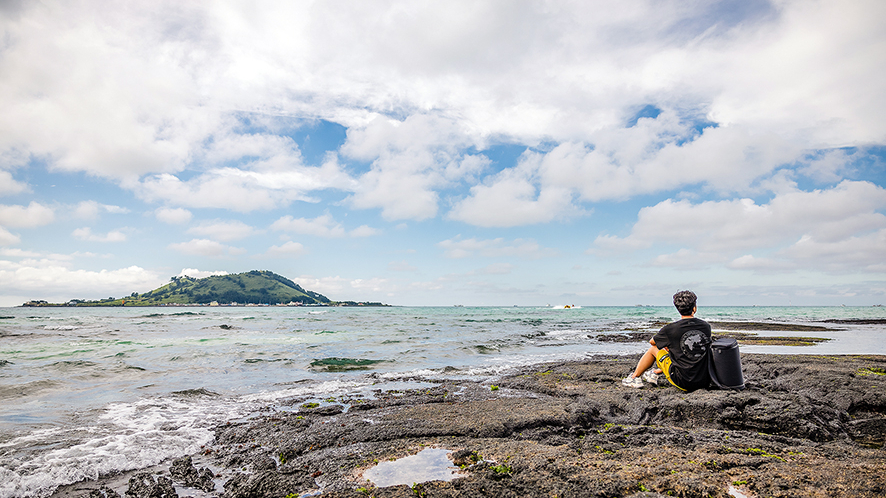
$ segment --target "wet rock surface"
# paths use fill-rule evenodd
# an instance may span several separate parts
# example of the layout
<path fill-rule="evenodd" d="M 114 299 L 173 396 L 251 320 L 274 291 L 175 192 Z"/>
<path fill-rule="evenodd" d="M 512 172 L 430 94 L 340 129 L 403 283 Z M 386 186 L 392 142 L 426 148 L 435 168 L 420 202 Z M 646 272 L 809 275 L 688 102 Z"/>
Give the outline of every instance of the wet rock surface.
<path fill-rule="evenodd" d="M 212 471 L 205 467 L 199 470 L 193 465 L 191 456 L 186 456 L 173 461 L 169 469 L 169 473 L 174 480 L 186 486 L 196 488 L 208 492 L 214 491 L 215 485 L 213 481 L 214 475 Z"/>
<path fill-rule="evenodd" d="M 162 475 L 154 475 L 145 471 L 144 473 L 139 473 L 132 477 L 129 482 L 129 488 L 125 494 L 126 498 L 174 498 L 178 496 L 172 482 L 169 478 Z"/>
<path fill-rule="evenodd" d="M 639 390 L 623 387 L 619 381 L 634 367 L 637 357 L 601 357 L 585 361 L 550 364 L 510 375 L 496 382 L 496 388 L 466 381 L 442 383 L 433 388 L 394 393 L 380 393 L 374 398 L 343 398 L 328 406 L 279 412 L 217 427 L 215 442 L 200 454 L 201 461 L 216 469 L 216 489 L 206 486 L 204 496 L 292 498 L 319 492 L 322 497 L 443 497 L 466 496 L 515 497 L 727 497 L 731 488 L 748 496 L 877 497 L 886 495 L 886 356 L 742 355 L 747 390 L 681 392 L 662 381 Z M 450 449 L 453 462 L 464 469 L 458 479 L 377 488 L 361 474 L 379 462 L 408 456 L 429 447 Z M 168 496 L 164 479 L 199 489 L 200 475 L 191 460 L 179 459 L 165 473 L 137 475 L 126 496 Z"/>

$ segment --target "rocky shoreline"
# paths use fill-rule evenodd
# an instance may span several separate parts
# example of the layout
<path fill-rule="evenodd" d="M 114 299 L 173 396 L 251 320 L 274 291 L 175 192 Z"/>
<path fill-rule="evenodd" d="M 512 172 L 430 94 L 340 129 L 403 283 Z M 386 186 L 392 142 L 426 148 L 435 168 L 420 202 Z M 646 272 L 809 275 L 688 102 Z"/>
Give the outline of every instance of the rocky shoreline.
<path fill-rule="evenodd" d="M 433 387 L 399 392 L 377 392 L 373 397 L 338 397 L 317 405 L 292 403 L 244 421 L 217 426 L 215 441 L 199 453 L 149 469 L 66 486 L 52 496 L 141 497 L 203 496 L 292 498 L 310 496 L 363 498 L 484 496 L 497 497 L 788 497 L 874 497 L 886 495 L 886 356 L 829 356 L 744 354 L 742 358 L 747 389 L 742 391 L 698 391 L 686 394 L 664 383 L 639 389 L 622 388 L 619 379 L 634 367 L 637 357 L 599 357 L 584 361 L 541 365 L 501 378 L 494 386 L 467 381 L 445 382 Z M 378 464 L 415 454 L 426 448 L 444 448 L 461 471 L 454 480 L 377 487 L 362 474 Z"/>

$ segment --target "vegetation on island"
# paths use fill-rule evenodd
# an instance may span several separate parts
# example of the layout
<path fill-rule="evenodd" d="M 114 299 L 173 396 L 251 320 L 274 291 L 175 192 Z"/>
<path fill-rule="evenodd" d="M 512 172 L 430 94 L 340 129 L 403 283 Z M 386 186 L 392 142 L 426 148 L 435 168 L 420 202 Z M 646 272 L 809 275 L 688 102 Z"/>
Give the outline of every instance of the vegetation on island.
<path fill-rule="evenodd" d="M 267 270 L 254 270 L 244 273 L 196 278 L 185 276 L 173 276 L 168 284 L 148 292 L 140 293 L 134 292 L 126 297 L 95 300 L 74 299 L 62 304 L 55 304 L 44 301 L 29 301 L 22 306 L 150 306 L 173 305 L 312 305 L 335 306 L 381 306 L 381 303 L 374 302 L 332 301 L 323 295 L 303 288 L 291 280 Z"/>

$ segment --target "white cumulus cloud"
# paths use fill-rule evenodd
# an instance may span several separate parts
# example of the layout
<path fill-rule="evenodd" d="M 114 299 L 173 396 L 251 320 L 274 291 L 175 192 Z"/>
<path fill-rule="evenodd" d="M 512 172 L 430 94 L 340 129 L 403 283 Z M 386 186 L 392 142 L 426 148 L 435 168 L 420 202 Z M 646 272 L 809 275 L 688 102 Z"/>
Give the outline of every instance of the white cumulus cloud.
<path fill-rule="evenodd" d="M 297 200 L 316 202 L 312 191 L 336 187 L 347 188 L 353 183 L 333 162 L 320 167 L 283 166 L 266 170 L 254 170 L 231 167 L 212 169 L 188 180 L 183 180 L 173 174 L 166 173 L 147 177 L 136 188 L 136 193 L 147 201 L 160 201 L 192 208 L 221 208 L 241 212 L 279 208 Z"/>
<path fill-rule="evenodd" d="M 335 238 L 348 236 L 353 237 L 366 237 L 375 235 L 379 233 L 376 229 L 363 225 L 355 229 L 348 231 L 328 213 L 314 218 L 295 218 L 290 215 L 285 215 L 274 222 L 271 226 L 272 229 L 282 231 L 327 238 Z"/>
<path fill-rule="evenodd" d="M 3 283 L 5 295 L 29 296 L 26 299 L 44 299 L 53 302 L 65 302 L 71 299 L 95 299 L 113 296 L 118 297 L 128 295 L 132 292 L 144 292 L 161 286 L 166 280 L 157 273 L 137 266 L 116 269 L 95 271 L 70 268 L 69 261 L 55 259 L 44 264 L 36 264 L 31 260 L 25 260 L 0 268 L 0 279 Z M 0 300 L 0 305 L 8 306 L 18 305 L 22 302 L 9 302 Z"/>
<path fill-rule="evenodd" d="M 454 120 L 423 114 L 408 116 L 403 122 L 387 119 L 377 118 L 364 127 L 355 127 L 340 151 L 344 156 L 371 162 L 371 169 L 361 176 L 350 201 L 353 206 L 361 209 L 380 208 L 383 217 L 390 220 L 407 219 L 425 220 L 437 214 L 439 197 L 437 190 L 481 172 L 489 163 L 488 158 L 477 156 L 463 156 L 462 148 L 479 144 L 482 137 L 473 137 Z"/>
<path fill-rule="evenodd" d="M 207 257 L 220 258 L 240 255 L 246 253 L 245 249 L 222 244 L 216 241 L 205 239 L 192 239 L 191 241 L 179 243 L 174 243 L 167 246 L 171 249 L 184 254 Z"/>
<path fill-rule="evenodd" d="M 31 228 L 46 225 L 55 221 L 55 210 L 51 207 L 46 206 L 32 200 L 27 207 L 19 205 L 0 205 L 0 226 L 24 228 Z"/>
<path fill-rule="evenodd" d="M 29 190 L 26 184 L 16 181 L 9 171 L 0 170 L 0 195 L 8 195 L 17 194 Z"/>
<path fill-rule="evenodd" d="M 97 218 L 101 213 L 124 214 L 131 212 L 127 208 L 119 206 L 103 204 L 91 200 L 89 201 L 83 201 L 74 206 L 72 213 L 75 218 L 91 220 Z"/>
<path fill-rule="evenodd" d="M 113 230 L 103 235 L 94 233 L 92 231 L 90 227 L 83 227 L 74 230 L 71 235 L 81 240 L 96 242 L 125 242 L 127 239 L 126 234 L 119 230 Z"/>
<path fill-rule="evenodd" d="M 539 245 L 536 241 L 527 239 L 517 239 L 510 243 L 506 242 L 503 238 L 489 239 L 478 239 L 474 238 L 464 239 L 458 237 L 441 241 L 437 245 L 444 249 L 446 257 L 455 259 L 473 257 L 514 257 L 526 259 L 538 259 L 557 255 L 556 250 Z"/>
<path fill-rule="evenodd" d="M 640 210 L 637 222 L 625 238 L 602 234 L 595 242 L 596 251 L 634 250 L 662 245 L 676 246 L 682 249 L 719 254 L 732 261 L 731 268 L 759 268 L 761 263 L 746 251 L 783 249 L 782 256 L 809 264 L 816 263 L 845 268 L 854 264 L 870 265 L 869 257 L 879 249 L 886 253 L 886 246 L 881 246 L 880 232 L 886 227 L 886 216 L 880 213 L 886 206 L 886 190 L 872 183 L 846 180 L 833 188 L 806 192 L 797 190 L 777 195 L 767 204 L 758 204 L 750 199 L 707 201 L 695 204 L 687 200 L 667 200 Z M 838 263 L 831 260 L 838 254 L 833 250 L 840 247 L 847 248 L 847 256 Z M 848 250 L 854 242 L 858 249 Z"/>
<path fill-rule="evenodd" d="M 574 196 L 571 188 L 539 186 L 536 168 L 523 161 L 519 166 L 503 171 L 483 184 L 472 187 L 469 197 L 458 202 L 448 214 L 449 218 L 477 226 L 488 227 L 503 227 L 527 225 L 550 222 L 562 217 L 569 218 L 585 214 L 582 209 L 575 206 L 572 201 Z"/>
<path fill-rule="evenodd" d="M 782 251 L 782 256 L 805 266 L 813 268 L 830 273 L 842 273 L 848 271 L 864 271 L 873 274 L 881 274 L 886 273 L 886 229 L 882 229 L 875 232 L 834 240 L 819 240 L 810 235 L 804 235 L 799 241 Z"/>
<path fill-rule="evenodd" d="M 185 224 L 189 222 L 193 215 L 189 210 L 181 208 L 159 208 L 154 211 L 154 214 L 158 220 L 168 224 Z"/>
<path fill-rule="evenodd" d="M 227 275 L 228 272 L 219 270 L 215 271 L 201 270 L 193 268 L 185 268 L 177 275 L 180 277 L 187 276 L 198 279 L 213 276 Z"/>
<path fill-rule="evenodd" d="M 278 246 L 276 245 L 271 246 L 266 253 L 266 256 L 271 257 L 296 257 L 307 253 L 306 248 L 300 243 L 292 241 L 288 241 Z"/>
<path fill-rule="evenodd" d="M 12 233 L 0 226 L 0 245 L 11 245 L 19 243 L 21 240 L 19 236 Z"/>

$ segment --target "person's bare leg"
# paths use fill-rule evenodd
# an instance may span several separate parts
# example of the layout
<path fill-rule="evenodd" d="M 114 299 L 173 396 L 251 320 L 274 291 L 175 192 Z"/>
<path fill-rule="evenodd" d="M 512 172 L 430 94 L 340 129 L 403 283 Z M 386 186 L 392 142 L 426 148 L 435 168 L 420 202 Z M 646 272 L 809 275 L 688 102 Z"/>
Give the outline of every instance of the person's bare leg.
<path fill-rule="evenodd" d="M 640 376 L 641 374 L 654 365 L 656 356 L 658 352 L 658 348 L 654 346 L 650 346 L 638 363 L 637 367 L 632 375 L 635 378 Z"/>

